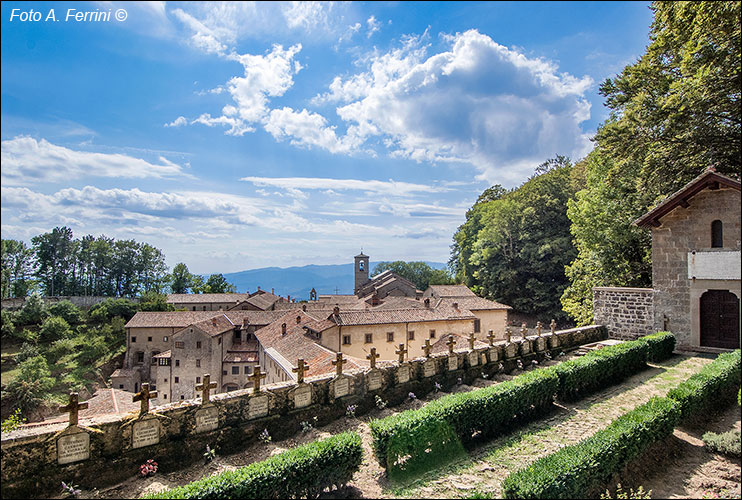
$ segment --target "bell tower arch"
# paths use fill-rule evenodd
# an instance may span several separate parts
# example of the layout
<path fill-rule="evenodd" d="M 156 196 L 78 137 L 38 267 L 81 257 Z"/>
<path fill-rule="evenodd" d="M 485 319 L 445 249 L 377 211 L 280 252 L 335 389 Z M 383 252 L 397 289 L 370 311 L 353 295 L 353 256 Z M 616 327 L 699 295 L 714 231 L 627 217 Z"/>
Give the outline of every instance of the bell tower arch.
<path fill-rule="evenodd" d="M 358 290 L 362 286 L 369 281 L 369 256 L 366 255 L 362 252 L 354 257 L 354 292 Z"/>

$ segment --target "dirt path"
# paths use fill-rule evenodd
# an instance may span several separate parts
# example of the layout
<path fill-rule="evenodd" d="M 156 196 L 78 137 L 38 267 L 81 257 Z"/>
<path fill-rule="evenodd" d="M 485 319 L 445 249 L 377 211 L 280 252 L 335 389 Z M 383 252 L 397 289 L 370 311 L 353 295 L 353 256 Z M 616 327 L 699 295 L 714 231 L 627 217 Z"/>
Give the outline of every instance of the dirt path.
<path fill-rule="evenodd" d="M 345 417 L 319 429 L 313 429 L 277 443 L 257 444 L 237 454 L 220 456 L 208 464 L 195 464 L 178 471 L 145 479 L 134 478 L 101 490 L 82 491 L 81 498 L 135 498 L 144 494 L 180 485 L 261 460 L 292 447 L 348 430 L 354 430 L 362 436 L 365 452 L 363 464 L 346 490 L 324 495 L 328 497 L 383 498 L 409 497 L 426 498 L 453 498 L 470 496 L 478 491 L 490 496 L 500 496 L 499 484 L 510 472 L 565 445 L 577 442 L 609 424 L 613 419 L 656 395 L 662 395 L 708 363 L 710 359 L 676 356 L 671 359 L 651 367 L 619 384 L 573 404 L 559 404 L 556 410 L 546 418 L 532 423 L 518 432 L 497 440 L 491 441 L 471 451 L 467 459 L 428 473 L 407 485 L 391 484 L 373 456 L 368 421 L 421 406 L 447 393 L 432 393 L 420 399 L 412 399 L 396 407 L 373 411 L 360 418 Z M 455 387 L 453 392 L 464 392 L 510 379 L 509 375 L 500 375 L 491 380 L 478 379 L 472 386 L 461 385 Z"/>

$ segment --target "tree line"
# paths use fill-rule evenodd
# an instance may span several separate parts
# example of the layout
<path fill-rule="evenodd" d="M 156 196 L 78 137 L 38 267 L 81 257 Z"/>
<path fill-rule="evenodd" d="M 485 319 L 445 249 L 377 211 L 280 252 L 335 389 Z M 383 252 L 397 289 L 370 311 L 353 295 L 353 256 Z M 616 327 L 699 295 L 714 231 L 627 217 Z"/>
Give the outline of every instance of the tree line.
<path fill-rule="evenodd" d="M 457 279 L 475 289 L 480 295 L 508 303 L 521 312 L 569 317 L 579 324 L 592 322 L 592 287 L 597 286 L 651 287 L 651 233 L 631 223 L 712 165 L 719 173 L 740 179 L 742 127 L 740 100 L 741 91 L 740 2 L 654 2 L 649 44 L 644 55 L 613 78 L 602 83 L 599 90 L 612 114 L 597 130 L 592 151 L 575 165 L 560 155 L 536 168 L 534 175 L 518 188 L 508 190 L 496 185 L 486 190 L 467 213 L 466 222 L 455 232 L 450 263 Z"/>

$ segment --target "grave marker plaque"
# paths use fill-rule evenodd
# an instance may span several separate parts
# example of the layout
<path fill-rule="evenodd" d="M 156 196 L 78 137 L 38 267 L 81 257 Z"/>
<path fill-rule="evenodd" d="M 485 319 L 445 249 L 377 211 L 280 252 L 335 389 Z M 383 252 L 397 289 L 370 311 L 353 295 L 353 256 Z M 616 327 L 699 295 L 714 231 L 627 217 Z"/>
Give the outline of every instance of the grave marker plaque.
<path fill-rule="evenodd" d="M 454 355 L 448 357 L 448 369 L 449 371 L 453 371 L 458 369 L 458 356 Z"/>
<path fill-rule="evenodd" d="M 499 360 L 499 355 L 500 349 L 495 347 L 491 347 L 490 349 L 489 347 L 489 358 L 490 362 L 495 362 Z"/>
<path fill-rule="evenodd" d="M 88 432 L 77 432 L 61 436 L 57 441 L 57 448 L 58 464 L 62 465 L 72 463 L 89 459 L 90 455 L 90 438 Z"/>
<path fill-rule="evenodd" d="M 526 339 L 524 339 L 520 346 L 520 350 L 522 355 L 527 354 L 531 352 L 530 343 L 531 342 Z"/>
<path fill-rule="evenodd" d="M 133 424 L 132 433 L 132 447 L 136 449 L 160 443 L 160 425 L 157 419 L 151 417 L 150 419 L 138 421 Z"/>
<path fill-rule="evenodd" d="M 218 410 L 215 406 L 202 408 L 196 411 L 195 418 L 195 425 L 194 432 L 198 433 L 207 432 L 218 428 Z"/>
<path fill-rule="evenodd" d="M 334 383 L 334 395 L 336 399 L 348 395 L 350 391 L 350 386 L 348 377 L 343 377 L 338 379 Z"/>
<path fill-rule="evenodd" d="M 556 334 L 552 333 L 548 340 L 550 348 L 555 348 L 559 346 L 560 345 L 559 336 Z"/>
<path fill-rule="evenodd" d="M 367 376 L 368 384 L 368 391 L 372 391 L 380 389 L 382 385 L 382 376 L 379 370 L 374 369 L 369 372 Z"/>
<path fill-rule="evenodd" d="M 402 384 L 408 382 L 410 379 L 410 369 L 409 365 L 403 365 L 405 366 L 400 366 L 397 371 L 397 375 L 398 383 Z"/>
<path fill-rule="evenodd" d="M 297 388 L 294 393 L 294 404 L 295 408 L 303 408 L 311 404 L 311 387 L 308 385 L 304 385 Z"/>
<path fill-rule="evenodd" d="M 477 351 L 473 351 L 468 353 L 468 357 L 469 365 L 473 367 L 473 366 L 477 366 L 479 363 L 479 354 Z"/>
<path fill-rule="evenodd" d="M 536 342 L 536 350 L 538 351 L 542 351 L 546 349 L 546 339 L 543 337 L 539 337 Z"/>
<path fill-rule="evenodd" d="M 424 377 L 431 377 L 435 375 L 436 371 L 435 361 L 431 359 L 424 362 L 423 367 L 423 373 Z"/>
<path fill-rule="evenodd" d="M 513 358 L 517 356 L 517 351 L 518 347 L 517 344 L 511 343 L 506 346 L 506 350 L 505 350 L 507 359 L 508 358 Z"/>
<path fill-rule="evenodd" d="M 251 419 L 259 418 L 268 415 L 268 406 L 269 400 L 268 396 L 259 396 L 257 397 L 250 398 L 248 405 L 248 417 Z"/>

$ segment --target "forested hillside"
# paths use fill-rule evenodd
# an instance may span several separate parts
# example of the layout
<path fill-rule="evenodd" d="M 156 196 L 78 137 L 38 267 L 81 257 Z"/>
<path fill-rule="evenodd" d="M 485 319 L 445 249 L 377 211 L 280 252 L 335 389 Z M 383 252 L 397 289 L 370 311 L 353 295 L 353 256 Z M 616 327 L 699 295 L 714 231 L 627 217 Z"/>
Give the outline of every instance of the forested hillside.
<path fill-rule="evenodd" d="M 519 311 L 547 315 L 562 309 L 581 325 L 592 321 L 591 287 L 603 285 L 626 286 L 651 286 L 651 244 L 648 232 L 631 225 L 634 220 L 712 165 L 719 172 L 739 179 L 741 127 L 740 104 L 740 2 L 657 2 L 652 4 L 654 20 L 650 30 L 650 43 L 643 57 L 600 85 L 600 90 L 612 115 L 597 131 L 593 152 L 573 166 L 560 156 L 537 168 L 533 177 L 516 189 L 507 192 L 498 185 L 486 190 L 468 213 L 466 222 L 455 233 L 451 262 L 459 278 L 489 298 L 511 304 Z"/>

